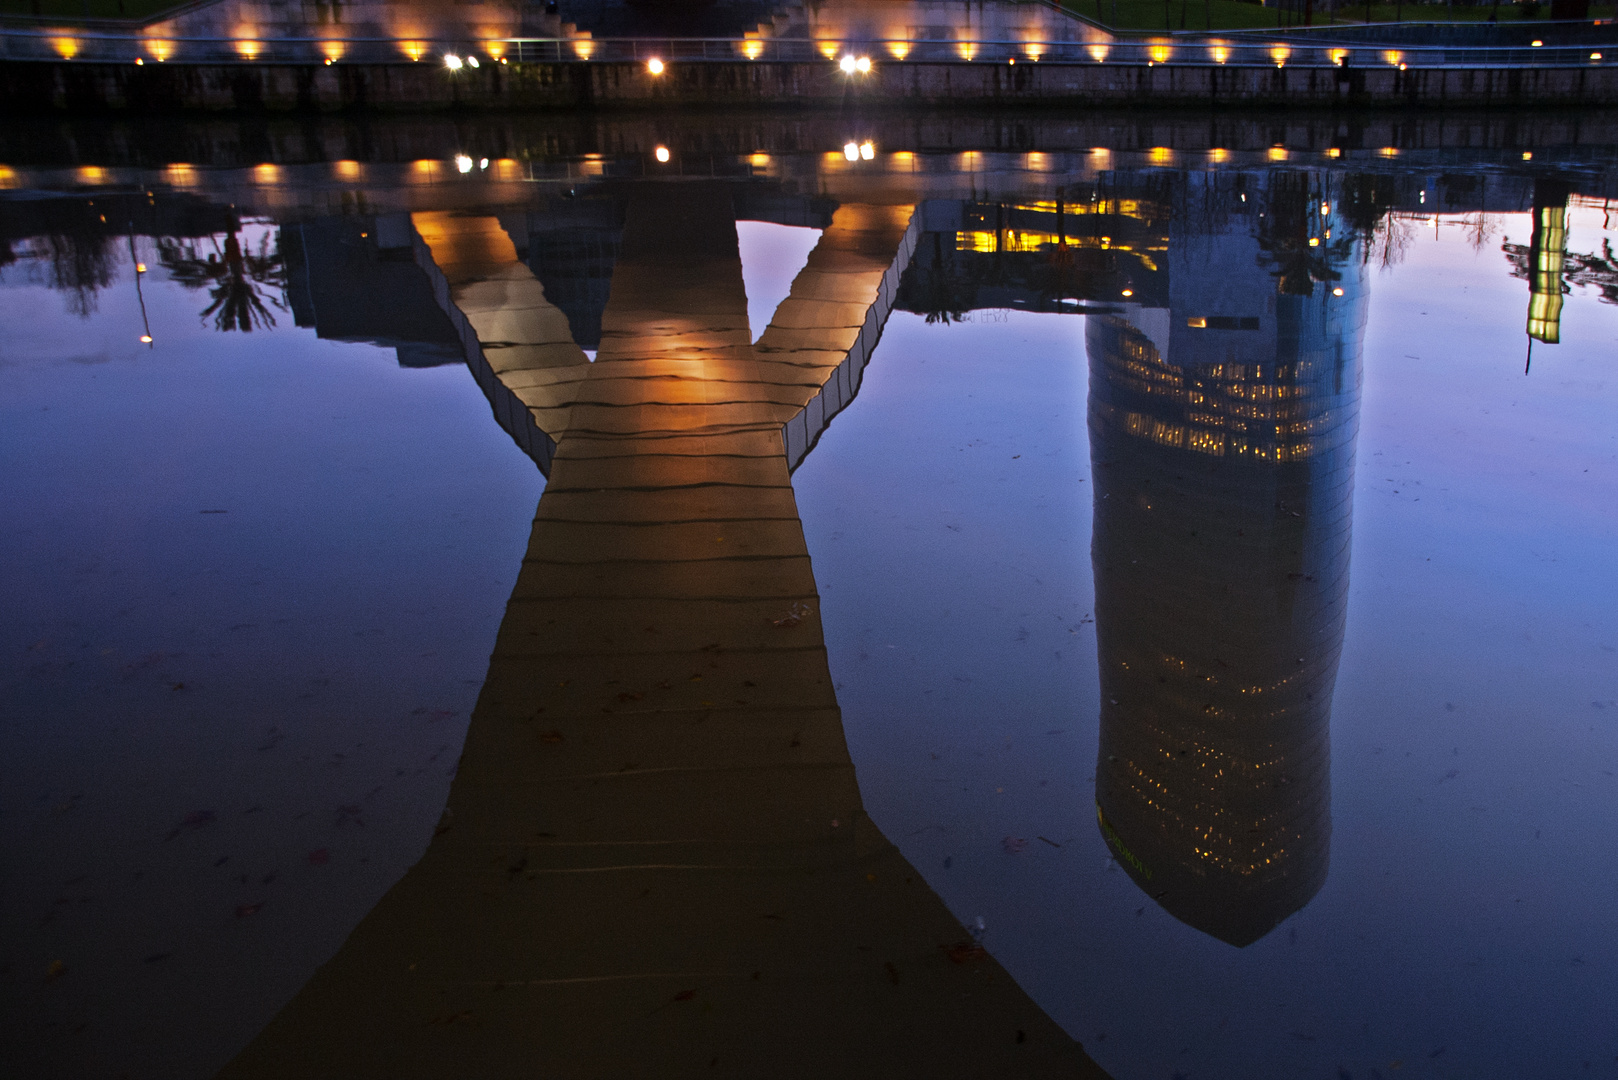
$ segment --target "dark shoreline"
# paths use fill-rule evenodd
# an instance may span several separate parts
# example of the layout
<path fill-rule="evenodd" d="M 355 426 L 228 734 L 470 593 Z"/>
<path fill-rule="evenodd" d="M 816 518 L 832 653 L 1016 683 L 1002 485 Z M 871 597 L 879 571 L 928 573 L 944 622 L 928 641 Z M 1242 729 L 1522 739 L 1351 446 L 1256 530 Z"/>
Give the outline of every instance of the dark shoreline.
<path fill-rule="evenodd" d="M 824 62 L 674 63 L 660 79 L 635 62 L 502 64 L 452 73 L 435 64 L 251 64 L 143 65 L 56 61 L 0 61 L 0 113 L 10 115 L 294 114 L 424 112 L 480 112 L 535 109 L 569 111 L 763 107 L 775 109 L 820 109 L 840 107 L 1124 107 L 1146 111 L 1192 108 L 1271 109 L 1312 112 L 1476 108 L 1587 108 L 1618 105 L 1618 67 L 1395 68 L 1300 66 L 1269 67 L 1032 63 L 1022 65 L 918 62 L 883 65 L 856 84 Z"/>
<path fill-rule="evenodd" d="M 1280 110 L 991 108 L 975 103 L 951 110 L 878 108 L 864 103 L 839 110 L 721 109 L 447 113 L 437 112 L 331 115 L 53 115 L 18 118 L 0 126 L 0 161 L 15 169 L 104 168 L 158 169 L 179 161 L 203 169 L 322 166 L 342 160 L 401 167 L 426 159 L 444 161 L 458 154 L 516 160 L 594 155 L 617 162 L 641 158 L 650 170 L 654 147 L 669 147 L 675 171 L 736 168 L 740 157 L 758 153 L 787 155 L 838 151 L 849 138 L 872 139 L 882 153 L 1074 154 L 1101 149 L 1153 159 L 1137 163 L 1192 167 L 1215 150 L 1235 161 L 1350 164 L 1375 169 L 1420 163 L 1424 167 L 1534 172 L 1558 164 L 1604 170 L 1618 162 L 1618 108 L 1560 110 L 1553 114 L 1519 109 L 1391 110 Z"/>

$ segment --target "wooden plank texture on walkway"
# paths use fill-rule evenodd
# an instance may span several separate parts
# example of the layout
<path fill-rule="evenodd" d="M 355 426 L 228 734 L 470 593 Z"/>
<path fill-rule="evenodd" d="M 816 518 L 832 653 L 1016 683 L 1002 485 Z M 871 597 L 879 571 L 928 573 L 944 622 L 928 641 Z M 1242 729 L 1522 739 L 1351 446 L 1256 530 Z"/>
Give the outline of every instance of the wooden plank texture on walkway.
<path fill-rule="evenodd" d="M 752 345 L 729 193 L 723 186 L 691 183 L 635 187 L 595 364 L 558 334 L 555 310 L 490 217 L 417 215 L 417 226 L 465 320 L 485 348 L 535 347 L 499 372 L 555 441 L 555 456 L 440 829 L 425 854 L 223 1077 L 1102 1077 L 1087 1055 L 980 948 L 864 813 L 827 664 L 816 588 L 791 486 L 781 427 L 818 392 L 820 378 L 852 347 L 908 225 L 908 208 L 844 208 L 758 347 Z"/>

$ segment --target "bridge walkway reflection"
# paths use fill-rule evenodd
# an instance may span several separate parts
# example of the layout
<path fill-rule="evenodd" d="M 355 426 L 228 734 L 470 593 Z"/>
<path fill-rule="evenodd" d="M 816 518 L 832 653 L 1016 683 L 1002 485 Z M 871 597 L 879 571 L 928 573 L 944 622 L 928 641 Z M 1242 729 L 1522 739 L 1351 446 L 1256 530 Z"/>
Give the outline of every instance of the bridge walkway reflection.
<path fill-rule="evenodd" d="M 491 217 L 417 217 L 448 294 L 502 382 L 556 447 L 526 556 L 500 631 L 443 821 L 427 852 L 224 1076 L 282 1076 L 1103 1076 L 966 931 L 864 813 L 826 660 L 816 588 L 792 490 L 781 426 L 815 396 L 852 347 L 904 237 L 909 210 L 843 208 L 756 349 L 751 343 L 730 196 L 721 186 L 682 184 L 634 190 L 596 362 L 588 363 Z"/>

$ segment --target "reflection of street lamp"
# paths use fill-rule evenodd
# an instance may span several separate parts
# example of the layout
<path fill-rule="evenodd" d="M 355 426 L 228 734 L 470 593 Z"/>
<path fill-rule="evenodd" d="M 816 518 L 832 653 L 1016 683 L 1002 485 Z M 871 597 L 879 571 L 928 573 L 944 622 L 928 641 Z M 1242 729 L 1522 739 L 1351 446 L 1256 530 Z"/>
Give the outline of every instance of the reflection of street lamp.
<path fill-rule="evenodd" d="M 135 283 L 143 324 L 143 332 L 139 339 L 141 343 L 147 344 L 150 349 L 154 347 L 141 286 L 141 280 L 146 270 L 145 264 L 139 261 L 135 250 L 133 230 L 133 224 L 131 221 L 131 229 L 128 241 L 131 258 L 135 268 Z"/>

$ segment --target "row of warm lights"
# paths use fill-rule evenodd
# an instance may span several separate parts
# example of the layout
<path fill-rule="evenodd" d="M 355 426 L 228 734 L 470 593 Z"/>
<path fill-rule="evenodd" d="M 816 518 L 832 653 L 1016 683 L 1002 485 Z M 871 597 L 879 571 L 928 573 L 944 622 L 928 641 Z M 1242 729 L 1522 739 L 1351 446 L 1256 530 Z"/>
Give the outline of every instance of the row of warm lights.
<path fill-rule="evenodd" d="M 263 51 L 263 43 L 251 35 L 252 30 L 241 30 L 232 44 L 239 57 L 254 60 Z M 838 65 L 845 74 L 870 73 L 872 63 L 869 57 L 843 54 Z M 145 45 L 155 61 L 166 62 L 174 52 L 174 42 L 149 38 Z M 72 37 L 52 38 L 52 48 L 64 59 L 72 60 L 80 52 L 80 43 Z M 1175 52 L 1172 46 L 1154 43 L 1147 48 L 1148 66 L 1168 62 Z M 328 65 L 344 56 L 345 42 L 330 39 L 318 46 Z M 443 55 L 444 65 L 453 71 L 480 66 L 476 56 Z M 413 61 L 419 61 L 428 49 L 424 41 L 399 41 L 400 50 Z M 749 60 L 763 56 L 764 43 L 755 37 L 741 42 L 741 52 Z M 577 38 L 572 47 L 580 60 L 589 60 L 595 53 L 595 41 Z M 1230 47 L 1222 42 L 1208 46 L 1210 58 L 1219 65 L 1230 60 Z M 1291 48 L 1277 44 L 1269 49 L 1270 59 L 1282 68 L 1291 56 Z M 1408 67 L 1401 51 L 1387 50 L 1380 55 L 1383 62 L 1405 71 Z M 1096 63 L 1106 62 L 1111 47 L 1105 44 L 1091 44 L 1086 50 Z M 485 48 L 490 57 L 505 65 L 503 42 L 490 40 Z M 894 41 L 886 46 L 895 59 L 903 60 L 910 51 L 910 43 Z M 1350 53 L 1341 48 L 1328 50 L 1328 57 L 1335 66 L 1345 66 Z M 957 47 L 961 56 L 970 62 L 976 55 L 976 43 L 962 41 Z M 1035 62 L 1044 54 L 1045 45 L 1031 42 L 1024 51 Z M 820 49 L 829 59 L 836 58 L 841 46 L 835 42 L 824 42 Z M 653 76 L 663 74 L 664 62 L 658 57 L 647 62 L 647 69 Z M 1599 51 L 1588 54 L 1591 61 L 1601 61 L 1604 55 Z M 144 64 L 144 57 L 136 57 L 135 64 Z M 1544 42 L 1535 40 L 1533 46 L 1541 46 Z"/>
<path fill-rule="evenodd" d="M 1210 163 L 1221 164 L 1231 160 L 1232 151 L 1222 148 L 1212 148 L 1198 152 L 1177 151 L 1168 147 L 1153 147 L 1145 151 L 1150 163 L 1170 166 L 1183 154 L 1204 154 Z M 507 158 L 494 162 L 487 158 L 474 159 L 466 155 L 457 155 L 453 160 L 458 172 L 487 171 L 493 163 L 502 179 L 513 179 L 517 163 Z M 849 162 L 875 160 L 875 147 L 871 139 L 860 142 L 851 140 L 842 146 L 842 158 Z M 189 186 L 197 182 L 196 168 L 188 164 L 172 164 L 165 169 L 166 181 L 172 186 Z M 110 174 L 101 166 L 81 166 L 76 171 L 76 180 L 81 184 L 98 185 L 109 182 Z M 333 172 L 341 180 L 360 180 L 365 168 L 360 162 L 344 159 L 332 163 Z M 281 167 L 267 163 L 253 167 L 254 180 L 262 184 L 274 184 L 281 180 Z M 1030 152 L 1025 155 L 1028 169 L 1047 172 L 1053 166 L 1048 154 Z M 1276 162 L 1287 162 L 1293 153 L 1280 145 L 1266 150 L 1266 159 Z M 981 153 L 970 151 L 960 155 L 963 168 L 974 169 L 982 166 Z M 423 158 L 413 163 L 415 170 L 423 174 L 436 172 L 441 162 Z M 17 179 L 16 171 L 0 165 L 0 187 L 6 187 Z M 665 145 L 657 145 L 653 155 L 660 164 L 670 162 L 672 154 Z M 770 165 L 769 154 L 755 153 L 748 159 L 756 168 Z M 1383 147 L 1376 152 L 1381 156 L 1391 158 L 1399 155 L 1398 147 Z M 897 162 L 910 163 L 915 155 L 908 152 L 898 152 L 891 155 Z M 1105 159 L 1113 153 L 1109 148 L 1091 149 L 1092 156 Z M 1343 151 L 1334 147 L 1324 150 L 1325 157 L 1339 159 Z M 1523 151 L 1522 160 L 1532 160 L 1532 151 Z M 1329 213 L 1329 204 L 1322 204 L 1321 213 Z"/>
<path fill-rule="evenodd" d="M 480 61 L 476 55 L 469 55 L 464 58 L 454 53 L 446 53 L 443 57 L 443 61 L 446 68 L 451 71 L 459 71 L 466 67 L 476 69 L 480 67 Z M 491 58 L 502 64 L 508 63 L 507 59 L 491 48 L 490 52 Z"/>
<path fill-rule="evenodd" d="M 467 155 L 457 155 L 453 160 L 458 172 L 487 171 L 493 164 L 500 179 L 515 179 L 517 163 L 509 158 L 493 162 L 488 158 L 474 159 Z M 195 166 L 179 163 L 166 167 L 166 180 L 171 186 L 184 187 L 198 182 Z M 849 162 L 875 160 L 875 147 L 871 139 L 859 143 L 851 140 L 842 147 L 842 158 Z M 99 166 L 81 166 L 76 171 L 76 180 L 83 184 L 100 185 L 112 179 L 107 169 Z M 363 178 L 364 167 L 360 162 L 344 159 L 332 163 L 333 172 L 340 179 L 353 181 Z M 254 181 L 263 184 L 278 184 L 282 175 L 282 168 L 269 162 L 253 167 Z M 1145 152 L 1153 164 L 1172 164 L 1180 152 L 1168 147 L 1154 147 Z M 1028 167 L 1036 171 L 1046 171 L 1050 164 L 1047 154 L 1030 151 L 1026 156 Z M 1212 148 L 1202 152 L 1212 164 L 1230 161 L 1231 151 L 1221 148 Z M 436 172 L 441 162 L 429 158 L 412 163 L 417 172 L 427 174 Z M 9 167 L 0 166 L 0 189 L 17 182 L 17 173 Z M 1269 161 L 1288 161 L 1291 152 L 1277 145 L 1266 152 Z M 981 167 L 981 153 L 967 152 L 961 155 L 963 168 Z M 762 168 L 771 164 L 770 155 L 755 153 L 748 158 L 751 165 Z M 660 163 L 669 163 L 672 155 L 667 146 L 655 146 L 654 157 Z M 908 164 L 914 159 L 914 153 L 898 152 L 890 155 L 895 161 Z M 1400 153 L 1396 147 L 1384 147 L 1377 151 L 1382 157 L 1396 157 Z M 1091 154 L 1105 159 L 1113 152 L 1106 148 L 1093 148 Z M 1339 148 L 1328 148 L 1325 156 L 1336 159 L 1342 155 Z M 1321 214 L 1330 214 L 1330 203 L 1321 203 Z M 1532 160 L 1532 151 L 1523 151 L 1522 160 Z"/>
<path fill-rule="evenodd" d="M 1176 150 L 1166 147 L 1152 147 L 1145 152 L 1153 164 L 1172 164 L 1176 157 Z M 1265 152 L 1267 160 L 1274 162 L 1287 162 L 1293 153 L 1283 146 L 1272 146 Z M 1231 159 L 1231 151 L 1221 148 L 1211 148 L 1201 152 L 1213 163 L 1224 163 Z M 1399 155 L 1398 147 L 1382 147 L 1376 151 L 1381 157 L 1392 158 Z M 1335 146 L 1323 150 L 1325 156 L 1332 159 L 1340 158 L 1343 151 Z M 1105 148 L 1094 148 L 1092 154 L 1104 156 L 1112 152 Z M 1524 153 L 1523 160 L 1529 160 L 1532 153 Z"/>
<path fill-rule="evenodd" d="M 843 157 L 847 162 L 872 161 L 875 157 L 874 142 L 868 139 L 862 142 L 850 141 L 843 146 Z M 666 145 L 658 144 L 654 149 L 653 156 L 658 163 L 667 164 L 671 159 L 671 152 Z M 749 163 L 755 167 L 763 168 L 770 164 L 769 154 L 755 153 L 749 157 Z M 468 168 L 461 168 L 464 173 Z M 458 165 L 462 159 L 457 158 Z"/>
<path fill-rule="evenodd" d="M 239 38 L 233 41 L 233 47 L 240 57 L 247 60 L 255 60 L 263 50 L 263 43 L 253 38 Z M 327 66 L 342 58 L 346 50 L 346 41 L 333 39 L 322 42 L 318 47 Z M 147 50 L 157 62 L 166 62 L 174 52 L 173 42 L 150 38 L 146 43 Z M 452 71 L 460 71 L 465 67 L 478 68 L 481 61 L 474 55 L 463 57 L 454 53 L 446 53 L 443 57 L 444 66 Z M 72 59 L 79 53 L 78 41 L 68 38 L 53 40 L 53 47 L 63 59 Z M 413 61 L 418 61 L 427 53 L 427 44 L 417 41 L 404 41 L 399 43 L 400 50 Z M 489 42 L 486 49 L 491 58 L 502 64 L 508 64 L 501 42 Z M 594 42 L 581 39 L 575 43 L 575 50 L 580 59 L 588 60 L 593 53 Z M 138 66 L 144 64 L 145 56 L 137 56 L 134 62 Z M 657 66 L 654 75 L 662 72 L 661 61 L 652 61 Z"/>
<path fill-rule="evenodd" d="M 518 179 L 519 163 L 513 159 L 475 159 L 463 154 L 452 159 L 457 171 L 463 174 L 494 169 L 497 179 Z M 196 167 L 182 162 L 167 166 L 164 171 L 166 184 L 175 187 L 194 186 L 199 179 Z M 75 179 L 82 184 L 98 185 L 110 182 L 115 178 L 104 167 L 86 165 L 75 170 Z M 284 167 L 271 163 L 263 163 L 251 168 L 253 179 L 258 184 L 272 185 L 283 181 Z M 333 173 L 341 180 L 358 181 L 364 177 L 365 167 L 361 162 L 345 159 L 332 162 Z M 421 159 L 412 163 L 412 169 L 425 176 L 436 173 L 442 164 L 439 160 Z M 10 167 L 0 166 L 0 188 L 15 179 L 17 174 Z"/>

